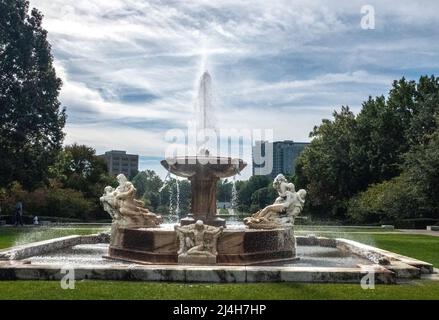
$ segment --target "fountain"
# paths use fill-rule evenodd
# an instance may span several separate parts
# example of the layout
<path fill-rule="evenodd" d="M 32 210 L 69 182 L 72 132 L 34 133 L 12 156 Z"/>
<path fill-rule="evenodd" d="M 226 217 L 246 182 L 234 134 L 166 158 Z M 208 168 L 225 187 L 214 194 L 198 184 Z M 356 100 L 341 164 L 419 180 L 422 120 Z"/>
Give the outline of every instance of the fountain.
<path fill-rule="evenodd" d="M 151 263 L 217 264 L 243 265 L 290 260 L 296 259 L 292 216 L 299 213 L 304 201 L 294 189 L 285 179 L 275 180 L 275 186 L 279 191 L 279 197 L 274 204 L 246 219 L 246 224 L 234 224 L 232 228 L 227 226 L 226 221 L 217 215 L 216 202 L 217 181 L 221 178 L 233 177 L 246 167 L 246 163 L 241 159 L 211 155 L 206 146 L 200 145 L 195 155 L 173 157 L 164 159 L 161 163 L 168 173 L 187 179 L 191 182 L 191 209 L 189 214 L 176 225 L 148 225 L 144 221 L 143 225 L 136 226 L 121 224 L 114 213 L 111 242 L 108 257 L 142 263 Z M 196 108 L 197 130 L 214 129 L 211 85 L 212 81 L 210 74 L 206 70 L 200 79 Z M 111 207 L 111 200 L 105 204 Z M 126 189 L 121 184 L 118 189 Z M 156 217 L 154 223 L 162 218 Z M 114 197 L 118 197 L 117 192 Z"/>
<path fill-rule="evenodd" d="M 216 201 L 217 182 L 220 178 L 224 178 L 236 175 L 245 168 L 246 164 L 242 159 L 233 159 L 229 157 L 218 157 L 210 156 L 208 151 L 204 145 L 199 147 L 198 154 L 193 156 L 179 157 L 171 158 L 161 161 L 161 164 L 170 172 L 180 177 L 188 178 L 191 183 L 191 213 L 185 218 L 180 221 L 182 225 L 194 224 L 198 219 L 209 225 L 218 226 L 225 226 L 225 220 L 217 216 Z M 212 93 L 211 86 L 212 80 L 209 73 L 205 71 L 200 78 L 198 96 L 195 111 L 197 122 L 196 126 L 197 130 L 215 129 L 212 100 Z"/>
<path fill-rule="evenodd" d="M 346 239 L 293 235 L 294 220 L 302 211 L 306 195 L 305 189 L 298 190 L 281 174 L 274 179 L 273 188 L 279 193 L 274 203 L 248 217 L 240 224 L 228 224 L 216 215 L 216 183 L 218 179 L 237 175 L 245 166 L 245 162 L 239 159 L 211 156 L 203 145 L 194 156 L 178 157 L 162 160 L 162 165 L 169 170 L 163 189 L 172 174 L 191 180 L 192 196 L 191 212 L 178 224 L 163 224 L 163 218 L 144 208 L 143 202 L 136 199 L 136 190 L 124 175 L 118 175 L 118 188 L 106 187 L 100 200 L 104 208 L 112 217 L 111 234 L 75 235 L 20 245 L 0 251 L 0 280 L 56 280 L 64 279 L 66 267 L 75 269 L 75 279 L 201 282 L 259 282 L 263 281 L 284 282 L 342 282 L 359 283 L 366 277 L 373 276 L 378 283 L 392 283 L 433 276 L 434 268 L 429 263 Z M 212 128 L 211 76 L 204 72 L 200 82 L 197 109 L 199 128 Z M 177 200 L 171 214 L 179 213 L 179 188 L 177 180 Z M 232 200 L 234 209 L 236 205 L 236 187 L 234 184 Z"/>

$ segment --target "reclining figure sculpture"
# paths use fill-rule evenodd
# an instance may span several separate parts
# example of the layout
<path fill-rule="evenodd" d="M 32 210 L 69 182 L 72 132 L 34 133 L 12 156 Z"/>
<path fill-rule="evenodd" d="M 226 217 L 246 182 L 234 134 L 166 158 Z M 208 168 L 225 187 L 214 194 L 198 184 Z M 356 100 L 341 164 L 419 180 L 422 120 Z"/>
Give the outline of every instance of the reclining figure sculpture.
<path fill-rule="evenodd" d="M 244 223 L 250 228 L 255 229 L 273 229 L 282 227 L 293 226 L 295 218 L 302 212 L 305 201 L 306 190 L 302 189 L 296 192 L 295 187 L 293 183 L 289 183 L 283 174 L 278 174 L 274 180 L 273 185 L 274 189 L 277 191 L 279 196 L 272 205 L 269 205 L 251 216 L 244 219 Z"/>
<path fill-rule="evenodd" d="M 158 225 L 163 221 L 162 217 L 151 212 L 148 209 L 144 208 L 144 204 L 142 201 L 135 199 L 136 194 L 136 190 L 134 186 L 123 174 L 118 174 L 117 179 L 119 185 L 116 189 L 110 186 L 105 187 L 104 194 L 100 199 L 100 201 L 104 209 L 112 218 L 113 222 L 113 226 L 122 227 L 154 227 Z"/>

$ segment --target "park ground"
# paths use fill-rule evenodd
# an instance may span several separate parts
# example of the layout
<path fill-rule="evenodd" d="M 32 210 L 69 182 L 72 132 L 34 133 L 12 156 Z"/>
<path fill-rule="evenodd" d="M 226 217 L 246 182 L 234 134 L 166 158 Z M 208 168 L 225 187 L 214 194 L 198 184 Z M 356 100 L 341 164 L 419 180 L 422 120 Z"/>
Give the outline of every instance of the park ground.
<path fill-rule="evenodd" d="M 58 281 L 0 281 L 0 299 L 133 299 L 226 299 L 230 300 L 249 299 L 411 299 L 439 299 L 439 281 L 419 280 L 404 284 L 390 285 L 376 285 L 374 289 L 363 290 L 359 284 L 322 284 L 276 283 L 227 284 L 199 284 L 132 282 L 126 281 L 97 281 L 85 280 L 76 282 L 74 290 L 63 290 Z M 311 234 L 332 237 L 341 237 L 355 240 L 425 261 L 433 264 L 435 268 L 439 268 L 439 236 L 372 228 L 319 227 L 299 226 L 295 232 L 299 235 Z M 20 244 L 73 234 L 89 234 L 108 230 L 108 227 L 78 226 L 51 226 L 53 227 L 21 228 L 4 227 L 0 228 L 0 249 Z"/>

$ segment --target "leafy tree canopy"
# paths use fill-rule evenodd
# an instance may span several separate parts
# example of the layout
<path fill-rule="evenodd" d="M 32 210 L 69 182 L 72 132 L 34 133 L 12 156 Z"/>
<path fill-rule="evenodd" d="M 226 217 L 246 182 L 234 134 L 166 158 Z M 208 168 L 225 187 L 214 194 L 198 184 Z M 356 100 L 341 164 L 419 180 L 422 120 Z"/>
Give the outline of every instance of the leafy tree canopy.
<path fill-rule="evenodd" d="M 64 135 L 62 130 L 66 119 L 65 110 L 61 108 L 58 97 L 61 86 L 61 80 L 56 76 L 51 53 L 51 48 L 47 40 L 47 33 L 42 27 L 42 16 L 40 12 L 33 8 L 29 14 L 29 2 L 22 0 L 0 0 L 0 164 L 0 185 L 4 186 L 14 181 L 20 182 L 25 188 L 30 189 L 47 180 L 47 171 L 61 148 Z"/>

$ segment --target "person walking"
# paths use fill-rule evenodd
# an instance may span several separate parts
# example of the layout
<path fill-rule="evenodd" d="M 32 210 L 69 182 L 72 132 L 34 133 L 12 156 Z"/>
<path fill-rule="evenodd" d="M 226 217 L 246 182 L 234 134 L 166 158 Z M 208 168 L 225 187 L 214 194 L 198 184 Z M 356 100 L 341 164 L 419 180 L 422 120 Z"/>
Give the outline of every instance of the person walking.
<path fill-rule="evenodd" d="M 23 217 L 22 219 L 23 211 L 23 206 L 21 201 L 17 201 L 15 209 L 15 226 L 18 226 L 19 223 L 22 227 L 23 225 Z"/>

